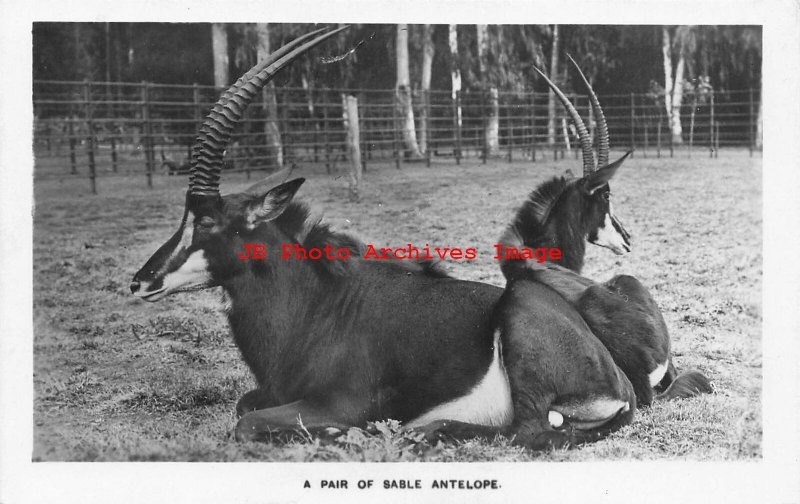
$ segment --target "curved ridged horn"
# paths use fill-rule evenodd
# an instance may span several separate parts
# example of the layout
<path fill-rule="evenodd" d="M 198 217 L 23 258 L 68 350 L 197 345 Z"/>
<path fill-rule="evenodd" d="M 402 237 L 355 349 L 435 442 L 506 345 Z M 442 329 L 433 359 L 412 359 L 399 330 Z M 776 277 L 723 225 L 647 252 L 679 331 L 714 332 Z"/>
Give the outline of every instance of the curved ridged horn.
<path fill-rule="evenodd" d="M 598 99 L 590 84 L 582 71 L 571 55 L 567 54 L 569 59 L 575 67 L 584 82 L 588 92 L 596 118 L 598 134 L 598 156 L 597 167 L 599 168 L 607 165 L 609 161 L 609 151 L 610 145 L 608 128 L 606 120 Z"/>
<path fill-rule="evenodd" d="M 298 38 L 274 52 L 264 61 L 253 67 L 224 92 L 212 108 L 201 127 L 192 149 L 190 180 L 190 193 L 200 195 L 215 195 L 219 193 L 219 182 L 222 166 L 223 154 L 230 140 L 232 132 L 248 105 L 262 88 L 285 66 L 301 55 L 325 40 L 350 27 L 345 26 L 320 35 L 325 29 L 317 30 Z"/>
<path fill-rule="evenodd" d="M 544 79 L 560 100 L 570 116 L 578 131 L 583 157 L 583 172 L 584 176 L 595 171 L 594 157 L 591 140 L 587 129 L 579 114 L 573 105 L 560 89 L 540 70 L 534 66 L 534 70 Z"/>

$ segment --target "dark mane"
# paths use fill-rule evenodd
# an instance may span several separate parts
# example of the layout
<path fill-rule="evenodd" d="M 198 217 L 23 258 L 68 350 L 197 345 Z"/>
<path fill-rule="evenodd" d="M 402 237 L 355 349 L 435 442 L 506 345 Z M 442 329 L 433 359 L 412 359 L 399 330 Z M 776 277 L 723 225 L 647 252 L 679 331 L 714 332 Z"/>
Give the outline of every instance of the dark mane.
<path fill-rule="evenodd" d="M 527 199 L 517 211 L 511 225 L 522 239 L 523 245 L 530 246 L 547 233 L 546 226 L 552 210 L 558 200 L 568 186 L 570 181 L 564 177 L 555 177 L 540 185 L 530 193 Z"/>
<path fill-rule="evenodd" d="M 540 247 L 560 249 L 562 254 L 559 265 L 578 273 L 582 269 L 585 250 L 585 225 L 577 208 L 568 208 L 580 202 L 573 197 L 576 193 L 572 189 L 577 178 L 556 177 L 541 184 L 529 194 L 528 198 L 517 211 L 513 219 L 497 242 L 507 247 L 518 248 L 524 247 L 534 249 Z M 539 263 L 528 261 L 520 261 L 512 259 L 502 259 L 500 266 L 507 279 L 515 275 L 519 270 L 542 267 Z"/>
<path fill-rule="evenodd" d="M 336 249 L 347 248 L 350 252 L 350 259 L 346 261 L 336 260 L 328 260 L 310 261 L 321 275 L 343 276 L 350 273 L 364 261 L 363 257 L 367 249 L 365 244 L 357 238 L 346 233 L 335 231 L 326 224 L 321 223 L 319 218 L 312 217 L 311 212 L 306 204 L 299 202 L 292 202 L 280 216 L 273 223 L 285 234 L 307 249 L 316 248 L 323 249 L 327 245 Z M 391 260 L 381 262 L 385 266 L 398 268 L 436 278 L 450 278 L 450 275 L 441 268 L 438 261 L 422 260 Z"/>

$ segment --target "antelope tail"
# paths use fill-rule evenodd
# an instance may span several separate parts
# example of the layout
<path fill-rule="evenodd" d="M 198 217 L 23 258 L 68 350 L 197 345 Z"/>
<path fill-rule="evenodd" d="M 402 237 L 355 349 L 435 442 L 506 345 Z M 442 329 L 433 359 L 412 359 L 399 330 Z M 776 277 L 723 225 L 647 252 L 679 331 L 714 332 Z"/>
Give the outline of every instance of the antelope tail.
<path fill-rule="evenodd" d="M 713 393 L 715 389 L 707 377 L 698 371 L 693 370 L 683 372 L 676 377 L 664 392 L 655 397 L 656 400 L 670 400 L 693 397 L 705 393 Z"/>

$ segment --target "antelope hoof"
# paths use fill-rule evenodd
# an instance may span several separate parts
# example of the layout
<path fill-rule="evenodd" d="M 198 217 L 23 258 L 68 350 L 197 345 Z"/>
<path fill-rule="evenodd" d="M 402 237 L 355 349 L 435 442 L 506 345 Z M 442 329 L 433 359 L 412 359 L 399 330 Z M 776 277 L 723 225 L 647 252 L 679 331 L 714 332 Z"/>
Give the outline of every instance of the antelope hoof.
<path fill-rule="evenodd" d="M 259 425 L 260 423 L 258 418 L 251 414 L 245 414 L 239 420 L 235 429 L 235 438 L 237 442 L 246 442 L 264 440 L 264 429 Z"/>
<path fill-rule="evenodd" d="M 443 431 L 448 423 L 446 420 L 436 420 L 425 425 L 414 429 L 417 432 L 422 432 L 424 435 L 424 440 L 430 444 L 435 444 L 438 440 L 443 440 L 447 437 Z"/>
<path fill-rule="evenodd" d="M 254 389 L 244 394 L 238 401 L 236 405 L 236 411 L 237 417 L 242 417 L 247 413 L 259 409 L 259 400 L 263 393 L 258 389 Z"/>

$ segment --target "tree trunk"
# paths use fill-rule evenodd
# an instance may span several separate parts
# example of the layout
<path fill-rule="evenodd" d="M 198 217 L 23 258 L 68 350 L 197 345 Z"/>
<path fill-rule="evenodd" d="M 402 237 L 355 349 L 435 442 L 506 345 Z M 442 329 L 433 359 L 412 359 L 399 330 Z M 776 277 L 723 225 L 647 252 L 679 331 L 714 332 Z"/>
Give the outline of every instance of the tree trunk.
<path fill-rule="evenodd" d="M 449 27 L 449 45 L 451 57 L 451 67 L 452 99 L 455 101 L 457 94 L 460 93 L 462 84 L 461 79 L 461 75 L 458 63 L 458 48 L 457 25 L 451 24 Z M 460 105 L 456 110 L 457 122 L 459 129 L 462 125 L 462 113 Z"/>
<path fill-rule="evenodd" d="M 497 87 L 490 82 L 488 64 L 489 41 L 488 34 L 488 24 L 477 25 L 477 42 L 479 54 L 479 61 L 480 77 L 482 85 L 482 92 L 487 93 L 488 103 L 488 115 L 485 136 L 485 144 L 488 156 L 495 156 L 499 155 L 499 95 Z"/>
<path fill-rule="evenodd" d="M 763 76 L 762 74 L 759 90 L 759 100 L 756 125 L 755 145 L 758 150 L 763 148 L 763 90 Z"/>
<path fill-rule="evenodd" d="M 318 144 L 320 137 L 320 124 L 316 115 L 316 111 L 313 94 L 314 90 L 305 73 L 301 77 L 301 85 L 306 93 L 307 107 L 310 119 L 314 128 L 313 146 L 314 152 L 314 161 L 318 162 Z"/>
<path fill-rule="evenodd" d="M 556 98 L 552 89 L 548 89 L 548 127 L 547 125 L 548 137 L 547 142 L 551 145 L 555 144 L 556 140 Z M 553 38 L 550 69 L 550 78 L 554 83 L 558 84 L 558 76 L 559 58 L 560 44 L 559 25 L 553 25 Z"/>
<path fill-rule="evenodd" d="M 682 54 L 680 55 L 675 74 L 674 87 L 672 97 L 672 122 L 671 127 L 673 140 L 673 144 L 682 144 L 682 128 L 680 114 L 683 98 L 683 92 L 684 88 L 683 83 L 684 77 L 685 59 Z"/>
<path fill-rule="evenodd" d="M 428 109 L 432 70 L 432 65 L 434 53 L 434 45 L 432 39 L 433 27 L 429 24 L 423 25 L 422 49 L 423 55 L 421 73 L 421 89 L 424 101 L 420 116 L 419 139 L 419 146 L 420 150 L 423 154 L 427 152 L 428 148 Z"/>
<path fill-rule="evenodd" d="M 284 162 L 283 157 L 283 150 L 278 118 L 278 112 L 277 101 L 274 83 L 268 82 L 262 91 L 265 114 L 265 134 L 266 152 L 267 156 L 266 163 L 268 167 L 282 167 Z M 258 61 L 262 61 L 267 58 L 271 51 L 270 42 L 270 33 L 267 23 L 257 23 L 256 30 L 258 43 L 257 48 L 257 57 Z"/>
<path fill-rule="evenodd" d="M 398 110 L 400 114 L 400 120 L 402 124 L 402 134 L 406 157 L 417 158 L 422 157 L 417 141 L 412 100 L 410 82 L 408 43 L 408 24 L 397 24 L 396 49 L 397 76 L 396 87 L 396 94 Z"/>
<path fill-rule="evenodd" d="M 221 23 L 212 23 L 212 45 L 214 73 L 214 83 L 216 87 L 227 87 L 229 83 L 229 71 L 228 42 L 225 24 Z"/>
<path fill-rule="evenodd" d="M 672 46 L 671 39 L 668 27 L 662 27 L 662 49 L 664 72 L 664 102 L 672 137 L 672 145 L 678 145 L 682 144 L 682 128 L 680 120 L 680 111 L 682 103 L 683 93 L 683 80 L 685 61 L 682 48 L 678 63 L 675 69 L 675 75 L 673 80 L 672 53 Z"/>
<path fill-rule="evenodd" d="M 349 181 L 349 196 L 351 201 L 358 201 L 360 195 L 359 191 L 361 178 L 363 169 L 361 159 L 359 122 L 358 115 L 358 102 L 356 97 L 342 94 L 343 106 L 343 116 L 348 156 L 350 160 Z"/>

